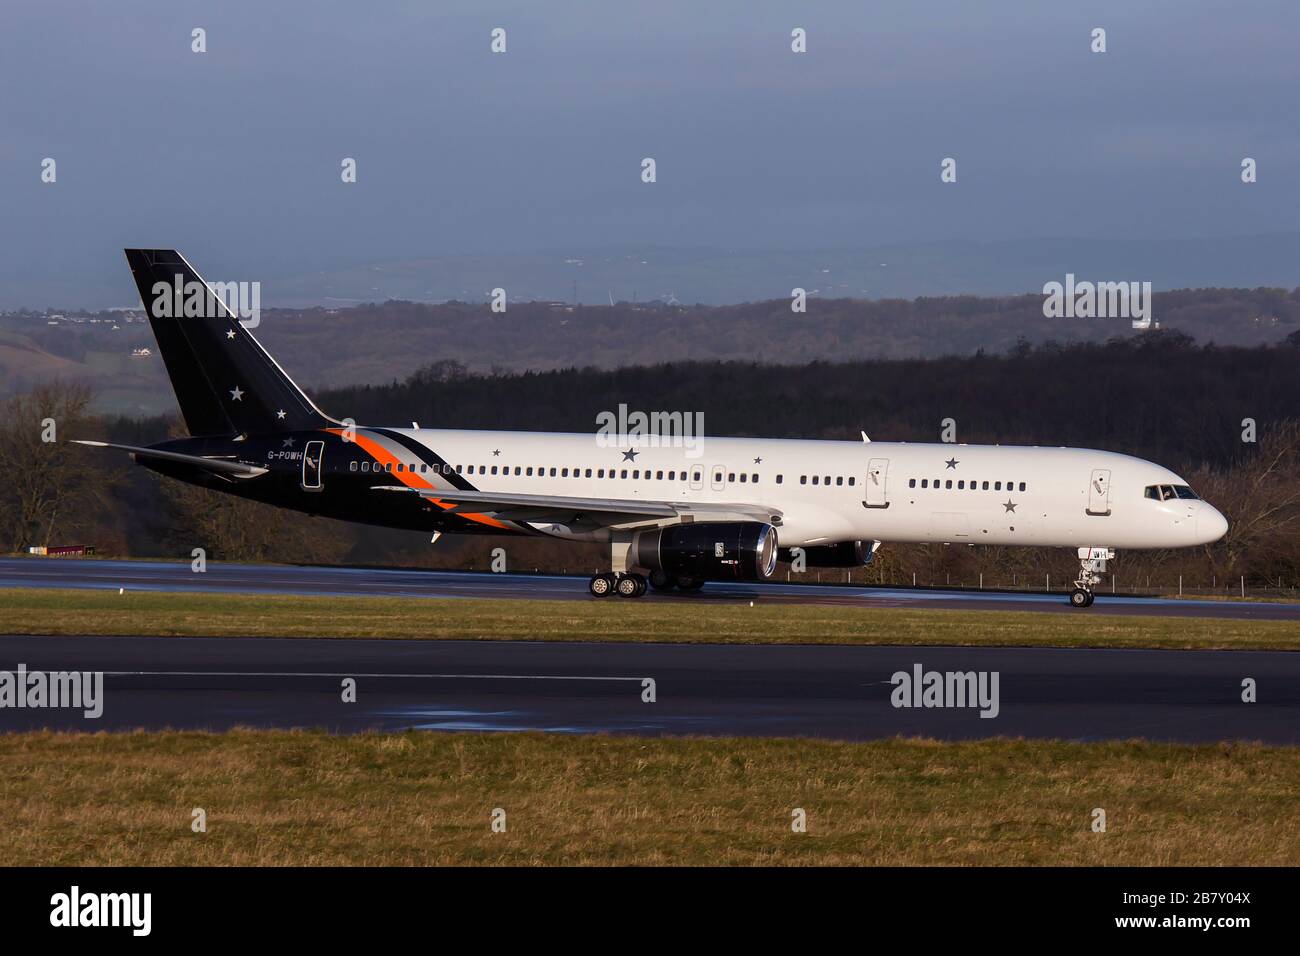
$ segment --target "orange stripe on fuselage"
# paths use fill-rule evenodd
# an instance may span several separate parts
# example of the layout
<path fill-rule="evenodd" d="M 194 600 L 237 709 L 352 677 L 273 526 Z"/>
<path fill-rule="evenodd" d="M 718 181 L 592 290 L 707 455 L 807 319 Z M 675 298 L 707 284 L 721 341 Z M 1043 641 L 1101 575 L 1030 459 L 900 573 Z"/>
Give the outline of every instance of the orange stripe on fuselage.
<path fill-rule="evenodd" d="M 421 490 L 436 490 L 433 484 L 420 476 L 418 472 L 396 470 L 399 460 L 389 452 L 378 442 L 357 432 L 353 436 L 351 441 L 356 444 L 382 466 L 392 466 L 391 474 L 409 488 Z M 482 514 L 474 513 L 457 513 L 457 516 L 478 523 L 505 530 L 511 530 L 508 525 Z M 445 510 L 455 507 L 455 503 L 444 502 L 436 498 L 424 498 Z M 344 429 L 324 429 L 329 433 L 342 437 Z"/>

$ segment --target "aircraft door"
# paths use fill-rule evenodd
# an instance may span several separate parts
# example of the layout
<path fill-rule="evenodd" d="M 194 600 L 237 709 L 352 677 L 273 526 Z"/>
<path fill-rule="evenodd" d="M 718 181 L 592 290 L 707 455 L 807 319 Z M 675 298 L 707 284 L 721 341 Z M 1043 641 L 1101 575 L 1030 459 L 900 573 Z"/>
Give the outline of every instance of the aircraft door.
<path fill-rule="evenodd" d="M 324 441 L 311 441 L 306 444 L 303 456 L 303 466 L 301 487 L 306 491 L 322 491 L 322 469 Z"/>
<path fill-rule="evenodd" d="M 889 459 L 876 458 L 869 461 L 867 473 L 865 480 L 865 497 L 862 505 L 867 508 L 889 508 L 889 502 L 887 496 L 887 479 Z"/>
<path fill-rule="evenodd" d="M 1091 474 L 1089 489 L 1089 499 L 1087 514 L 1091 516 L 1107 516 L 1111 514 L 1109 499 L 1111 471 L 1107 469 L 1094 469 Z"/>

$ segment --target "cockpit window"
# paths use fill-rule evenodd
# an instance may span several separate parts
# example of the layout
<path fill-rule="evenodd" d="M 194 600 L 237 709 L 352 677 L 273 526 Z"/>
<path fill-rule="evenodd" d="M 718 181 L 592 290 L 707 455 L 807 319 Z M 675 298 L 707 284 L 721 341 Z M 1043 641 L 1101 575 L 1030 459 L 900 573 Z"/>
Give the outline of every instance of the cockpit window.
<path fill-rule="evenodd" d="M 1185 485 L 1152 485 L 1144 488 L 1144 496 L 1149 499 L 1164 501 L 1175 499 L 1198 500 L 1198 497 L 1190 487 Z"/>

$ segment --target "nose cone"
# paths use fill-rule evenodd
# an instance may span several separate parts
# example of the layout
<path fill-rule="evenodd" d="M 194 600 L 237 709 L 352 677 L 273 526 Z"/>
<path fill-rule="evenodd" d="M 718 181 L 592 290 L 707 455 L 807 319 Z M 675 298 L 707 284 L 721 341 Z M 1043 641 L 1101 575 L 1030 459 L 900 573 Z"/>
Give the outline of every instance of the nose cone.
<path fill-rule="evenodd" d="M 1218 541 L 1227 533 L 1229 525 L 1226 519 L 1218 510 L 1206 503 L 1202 503 L 1196 519 L 1196 526 L 1198 538 L 1204 543 L 1212 543 Z"/>

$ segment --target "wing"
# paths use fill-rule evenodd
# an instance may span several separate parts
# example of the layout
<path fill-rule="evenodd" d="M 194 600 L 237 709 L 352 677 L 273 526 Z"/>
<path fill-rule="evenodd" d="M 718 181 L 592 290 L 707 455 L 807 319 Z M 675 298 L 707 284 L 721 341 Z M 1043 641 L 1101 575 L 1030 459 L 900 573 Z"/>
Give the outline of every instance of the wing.
<path fill-rule="evenodd" d="M 782 513 L 761 506 L 741 503 L 691 503 L 652 500 L 592 498 L 454 490 L 418 489 L 400 486 L 379 486 L 372 490 L 414 493 L 437 503 L 450 513 L 490 514 L 501 519 L 520 522 L 551 523 L 579 526 L 607 527 L 652 522 L 691 520 L 726 521 L 755 520 L 779 522 Z"/>
<path fill-rule="evenodd" d="M 150 458 L 195 466 L 222 476 L 234 478 L 251 478 L 264 474 L 269 470 L 265 467 L 250 465 L 223 458 L 209 458 L 155 449 L 89 440 L 72 440 L 72 443 L 95 447 L 110 448 L 129 452 L 133 459 Z"/>

